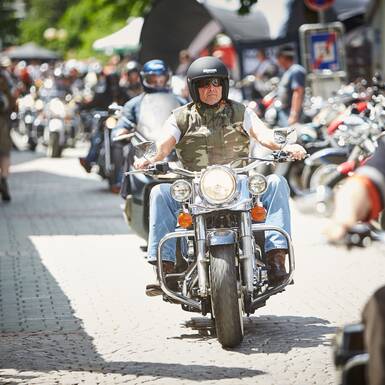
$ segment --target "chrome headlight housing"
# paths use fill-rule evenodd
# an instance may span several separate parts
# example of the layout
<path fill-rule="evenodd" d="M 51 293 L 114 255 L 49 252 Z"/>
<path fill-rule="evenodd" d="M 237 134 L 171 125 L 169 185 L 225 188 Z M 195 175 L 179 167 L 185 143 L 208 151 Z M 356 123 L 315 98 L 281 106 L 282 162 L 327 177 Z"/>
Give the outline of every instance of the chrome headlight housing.
<path fill-rule="evenodd" d="M 214 166 L 207 169 L 202 175 L 200 182 L 200 191 L 204 199 L 208 202 L 212 204 L 222 204 L 231 201 L 234 197 L 236 193 L 237 182 L 235 174 L 228 168 L 223 166 Z"/>
<path fill-rule="evenodd" d="M 174 182 L 171 186 L 171 194 L 174 200 L 181 202 L 187 201 L 191 196 L 192 192 L 192 188 L 190 183 L 188 181 L 184 180 L 181 179 Z"/>
<path fill-rule="evenodd" d="M 264 193 L 266 191 L 267 187 L 267 181 L 265 177 L 263 175 L 259 174 L 254 174 L 248 178 L 248 188 L 251 194 L 256 195 L 260 195 Z"/>

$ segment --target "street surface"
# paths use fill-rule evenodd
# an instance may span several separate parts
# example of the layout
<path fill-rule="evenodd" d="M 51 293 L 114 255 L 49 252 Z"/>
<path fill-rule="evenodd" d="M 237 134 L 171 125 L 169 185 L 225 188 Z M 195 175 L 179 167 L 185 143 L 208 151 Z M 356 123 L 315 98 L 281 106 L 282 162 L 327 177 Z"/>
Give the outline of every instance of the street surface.
<path fill-rule="evenodd" d="M 332 339 L 338 325 L 359 320 L 361 307 L 370 294 L 385 281 L 385 253 L 382 246 L 374 245 L 367 249 L 357 249 L 350 252 L 325 245 L 321 237 L 322 219 L 300 214 L 293 208 L 293 233 L 297 267 L 294 286 L 268 300 L 267 305 L 245 321 L 246 333 L 243 344 L 235 350 L 223 350 L 211 333 L 210 321 L 196 313 L 185 313 L 179 306 L 166 303 L 159 298 L 147 298 L 144 293 L 145 285 L 153 279 L 152 269 L 143 261 L 144 254 L 139 247 L 145 243 L 128 229 L 120 210 L 121 198 L 107 192 L 107 183 L 96 176 L 86 174 L 76 159 L 84 150 L 65 150 L 63 159 L 47 159 L 40 153 L 16 152 L 12 154 L 12 175 L 9 180 L 12 196 L 11 204 L 0 204 L 0 384 L 74 385 L 79 384 L 209 384 L 322 385 L 335 384 L 335 373 L 332 361 Z"/>

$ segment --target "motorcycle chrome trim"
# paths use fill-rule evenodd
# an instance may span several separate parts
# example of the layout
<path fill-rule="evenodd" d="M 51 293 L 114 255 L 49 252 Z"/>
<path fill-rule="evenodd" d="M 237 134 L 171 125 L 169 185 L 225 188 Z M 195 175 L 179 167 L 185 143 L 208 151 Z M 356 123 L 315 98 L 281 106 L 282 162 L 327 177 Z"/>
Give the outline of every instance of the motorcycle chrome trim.
<path fill-rule="evenodd" d="M 104 133 L 104 137 L 105 157 L 105 167 L 108 174 L 112 173 L 113 167 L 111 160 L 110 138 L 110 134 L 108 129 L 106 130 L 105 128 Z"/>
<path fill-rule="evenodd" d="M 183 295 L 187 297 L 188 293 L 188 286 L 192 287 L 196 286 L 194 285 L 198 282 L 198 278 L 197 274 L 192 282 L 191 281 L 191 277 L 197 267 L 197 263 L 195 262 L 190 265 L 185 273 L 185 278 L 184 278 L 182 291 Z"/>
<path fill-rule="evenodd" d="M 237 177 L 237 183 L 236 194 L 232 201 L 224 204 L 220 204 L 212 205 L 208 203 L 204 200 L 202 202 L 202 198 L 199 194 L 199 187 L 194 188 L 194 197 L 193 202 L 189 206 L 192 214 L 195 215 L 205 213 L 209 213 L 215 211 L 222 210 L 241 211 L 245 211 L 250 210 L 253 206 L 253 197 L 251 197 L 247 187 L 247 183 L 248 179 L 247 176 L 242 175 Z"/>
<path fill-rule="evenodd" d="M 221 210 L 240 211 L 245 211 L 250 210 L 253 206 L 253 198 L 248 198 L 241 201 L 238 201 L 230 205 L 223 206 L 209 207 L 205 206 L 207 205 L 199 204 L 190 204 L 189 206 L 191 210 L 192 215 L 205 214 Z"/>
<path fill-rule="evenodd" d="M 241 256 L 240 260 L 243 273 L 244 282 L 246 289 L 248 293 L 252 293 L 254 289 L 253 284 L 253 278 L 254 274 L 253 263 L 254 256 L 253 245 L 253 241 L 252 224 L 249 212 L 241 212 L 240 229 L 240 235 L 242 246 L 243 255 Z"/>
<path fill-rule="evenodd" d="M 290 236 L 286 231 L 278 227 L 262 224 L 252 224 L 252 232 L 265 231 L 275 231 L 281 233 L 286 239 L 288 247 L 289 271 L 288 276 L 283 283 L 275 287 L 266 290 L 262 295 L 258 295 L 252 302 L 250 306 L 252 310 L 257 309 L 261 303 L 264 303 L 269 297 L 282 291 L 292 280 L 293 275 L 295 268 L 294 252 L 293 247 Z"/>
<path fill-rule="evenodd" d="M 206 232 L 205 219 L 203 215 L 197 215 L 195 218 L 195 236 L 197 248 L 197 264 L 198 272 L 199 292 L 200 296 L 204 297 L 208 297 L 208 279 L 208 264 L 209 260 L 206 256 L 206 241 L 207 243 Z"/>
<path fill-rule="evenodd" d="M 195 235 L 194 230 L 184 230 L 170 233 L 163 237 L 159 243 L 158 248 L 157 262 L 158 270 L 158 278 L 162 291 L 169 297 L 179 303 L 198 309 L 200 312 L 202 309 L 200 302 L 196 301 L 181 294 L 175 292 L 168 288 L 164 275 L 162 261 L 161 256 L 162 248 L 164 244 L 167 240 L 175 238 L 194 237 Z"/>
<path fill-rule="evenodd" d="M 208 231 L 208 245 L 211 246 L 224 245 L 235 244 L 236 242 L 236 232 L 230 229 L 219 229 L 212 231 Z"/>
<path fill-rule="evenodd" d="M 203 172 L 202 170 L 201 176 L 199 182 L 199 194 L 202 199 L 207 203 L 212 206 L 216 206 L 216 207 L 228 204 L 234 201 L 237 197 L 238 187 L 238 182 L 236 174 L 230 167 L 222 165 L 215 165 L 207 167 Z M 221 170 L 228 174 L 231 179 L 233 185 L 231 193 L 223 200 L 219 202 L 214 200 L 214 199 L 209 197 L 205 192 L 205 185 L 204 187 L 205 177 L 215 170 Z"/>

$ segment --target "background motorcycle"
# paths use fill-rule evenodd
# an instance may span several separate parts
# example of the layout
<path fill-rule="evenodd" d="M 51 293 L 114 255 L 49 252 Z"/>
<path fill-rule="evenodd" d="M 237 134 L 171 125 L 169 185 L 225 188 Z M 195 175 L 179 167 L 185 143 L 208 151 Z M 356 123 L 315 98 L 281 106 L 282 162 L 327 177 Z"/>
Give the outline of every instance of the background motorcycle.
<path fill-rule="evenodd" d="M 149 175 L 137 174 L 125 175 L 122 190 L 122 196 L 125 200 L 124 215 L 126 221 L 137 234 L 147 241 L 148 235 L 148 220 L 149 212 L 148 199 L 153 186 L 162 182 L 162 180 L 156 179 Z M 162 137 L 162 127 L 164 123 L 174 109 L 180 106 L 179 102 L 171 93 L 154 93 L 150 94 L 146 94 L 141 102 L 140 113 L 137 124 L 134 130 L 136 134 L 132 139 L 134 145 L 144 142 L 154 142 Z M 133 168 L 134 156 L 134 151 L 132 151 L 129 144 L 125 149 L 125 162 L 124 170 L 128 171 Z M 167 158 L 168 162 L 177 160 L 174 152 Z M 150 145 L 149 148 L 155 151 L 155 147 Z M 144 152 L 141 152 L 138 156 L 142 156 Z"/>

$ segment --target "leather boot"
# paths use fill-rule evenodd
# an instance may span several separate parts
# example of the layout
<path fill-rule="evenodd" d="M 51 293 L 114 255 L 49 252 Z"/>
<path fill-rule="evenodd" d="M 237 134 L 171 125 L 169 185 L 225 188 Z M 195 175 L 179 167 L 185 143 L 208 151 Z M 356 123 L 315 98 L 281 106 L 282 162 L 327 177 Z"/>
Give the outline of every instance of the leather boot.
<path fill-rule="evenodd" d="M 287 249 L 274 249 L 266 252 L 267 262 L 267 270 L 269 282 L 273 287 L 280 284 L 287 278 L 288 274 L 285 267 L 285 260 L 287 252 Z"/>
<path fill-rule="evenodd" d="M 9 192 L 8 186 L 6 178 L 2 177 L 0 181 L 0 193 L 3 201 L 10 201 L 11 199 Z"/>
<path fill-rule="evenodd" d="M 153 296 L 157 296 L 163 294 L 163 292 L 161 289 L 158 279 L 156 278 L 156 282 L 151 284 L 148 284 L 145 291 L 146 295 L 151 297 Z M 170 274 L 174 272 L 174 263 L 170 261 L 162 261 L 163 269 L 164 274 Z M 156 276 L 157 277 L 157 267 L 154 267 L 154 269 Z"/>

